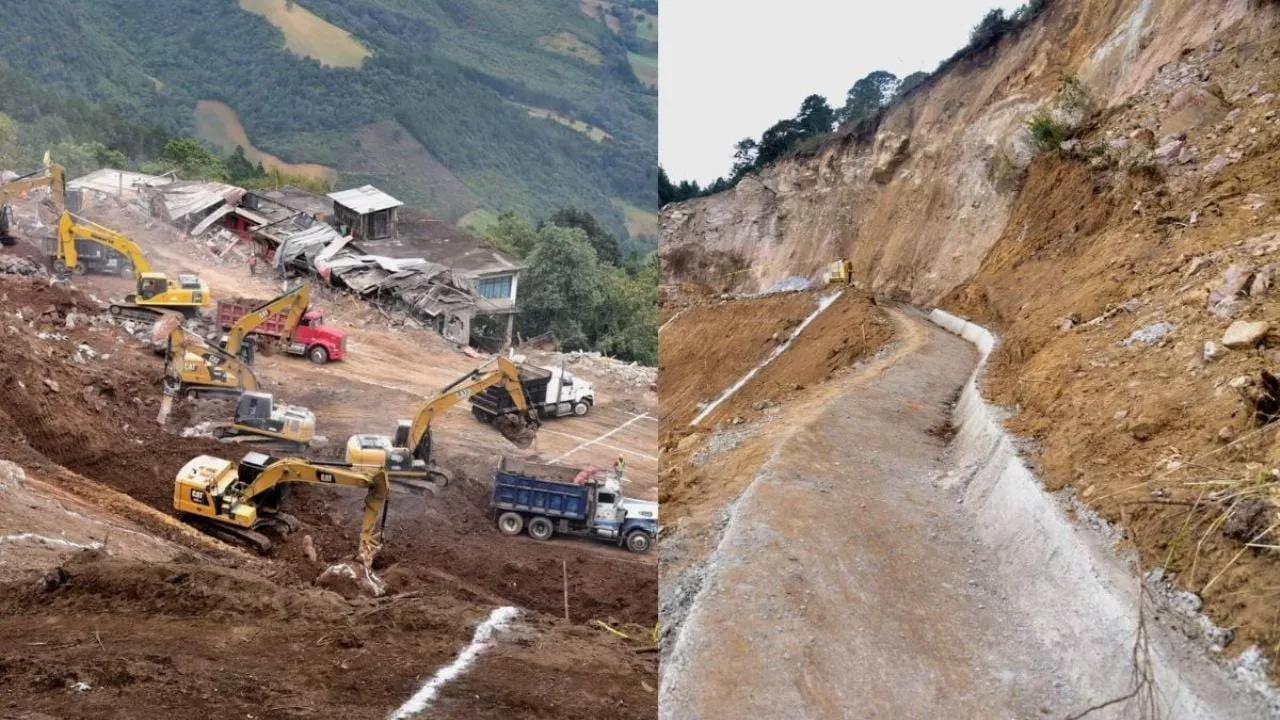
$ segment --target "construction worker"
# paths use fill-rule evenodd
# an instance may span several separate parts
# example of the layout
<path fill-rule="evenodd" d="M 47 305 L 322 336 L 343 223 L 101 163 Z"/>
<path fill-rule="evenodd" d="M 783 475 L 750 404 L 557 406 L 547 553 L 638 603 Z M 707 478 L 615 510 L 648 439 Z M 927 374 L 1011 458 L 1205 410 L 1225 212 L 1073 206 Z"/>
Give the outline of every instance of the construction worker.
<path fill-rule="evenodd" d="M 625 462 L 623 456 L 620 454 L 615 462 L 614 468 L 617 478 L 621 481 L 623 477 L 625 469 Z"/>
<path fill-rule="evenodd" d="M 256 269 L 258 261 L 257 254 L 255 250 L 251 255 L 248 262 L 251 276 L 256 276 Z"/>

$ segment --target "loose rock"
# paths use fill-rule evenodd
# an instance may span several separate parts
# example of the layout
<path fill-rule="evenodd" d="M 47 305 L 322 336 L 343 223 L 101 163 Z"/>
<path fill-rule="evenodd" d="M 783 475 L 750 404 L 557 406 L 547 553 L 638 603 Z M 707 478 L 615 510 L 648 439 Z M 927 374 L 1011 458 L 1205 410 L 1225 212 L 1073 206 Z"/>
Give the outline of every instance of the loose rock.
<path fill-rule="evenodd" d="M 1222 339 L 1222 344 L 1231 349 L 1244 349 L 1256 347 L 1268 333 L 1270 326 L 1269 322 L 1263 321 L 1254 322 L 1240 321 L 1235 321 L 1227 330 Z"/>

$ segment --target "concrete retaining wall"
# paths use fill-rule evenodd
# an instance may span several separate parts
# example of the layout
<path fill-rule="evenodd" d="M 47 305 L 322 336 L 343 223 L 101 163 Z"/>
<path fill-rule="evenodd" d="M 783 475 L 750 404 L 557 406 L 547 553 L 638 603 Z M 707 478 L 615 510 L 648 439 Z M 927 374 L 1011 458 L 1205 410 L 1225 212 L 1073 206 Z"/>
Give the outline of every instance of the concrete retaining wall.
<path fill-rule="evenodd" d="M 981 361 L 964 387 L 955 411 L 954 451 L 964 487 L 961 503 L 974 517 L 981 537 L 1000 554 L 1004 586 L 1018 589 L 1013 597 L 1046 643 L 1060 652 L 1074 676 L 1061 679 L 1098 703 L 1127 694 L 1133 687 L 1130 669 L 1139 615 L 1140 580 L 1131 562 L 1120 559 L 1104 531 L 1070 520 L 1059 500 L 1045 492 L 1037 478 L 1019 457 L 1013 442 L 1000 425 L 998 411 L 983 400 L 976 385 L 998 340 L 986 329 L 937 309 L 928 316 L 934 323 L 976 344 Z M 1149 605 L 1146 612 L 1152 675 L 1161 700 L 1160 718 L 1241 718 L 1280 717 L 1280 708 L 1238 668 L 1231 670 L 1210 658 L 1205 647 L 1175 632 L 1154 616 L 1163 609 Z M 1119 704 L 1090 718 L 1135 717 L 1136 705 Z"/>

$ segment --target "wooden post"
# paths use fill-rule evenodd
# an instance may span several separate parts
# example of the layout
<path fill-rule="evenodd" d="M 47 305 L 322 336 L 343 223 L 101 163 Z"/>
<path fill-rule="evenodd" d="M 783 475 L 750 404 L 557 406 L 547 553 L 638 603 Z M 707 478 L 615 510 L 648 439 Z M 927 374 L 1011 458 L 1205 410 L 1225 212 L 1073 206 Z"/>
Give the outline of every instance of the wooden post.
<path fill-rule="evenodd" d="M 570 621 L 568 592 L 567 573 L 567 562 L 562 558 L 562 565 L 564 588 L 564 612 L 566 621 Z"/>

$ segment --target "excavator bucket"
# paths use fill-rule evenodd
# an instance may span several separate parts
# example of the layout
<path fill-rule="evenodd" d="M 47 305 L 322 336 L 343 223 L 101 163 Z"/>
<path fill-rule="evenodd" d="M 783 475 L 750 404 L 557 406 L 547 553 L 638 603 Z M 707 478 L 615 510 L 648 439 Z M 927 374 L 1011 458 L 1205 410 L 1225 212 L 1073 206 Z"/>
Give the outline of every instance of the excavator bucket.
<path fill-rule="evenodd" d="M 183 317 L 175 313 L 163 313 L 152 327 L 151 342 L 153 347 L 163 347 L 167 345 L 170 334 L 183 323 Z"/>
<path fill-rule="evenodd" d="M 505 438 L 518 448 L 524 449 L 529 447 L 535 439 L 538 425 L 536 421 L 531 422 L 522 415 L 518 414 L 505 414 L 495 418 L 493 424 Z"/>

